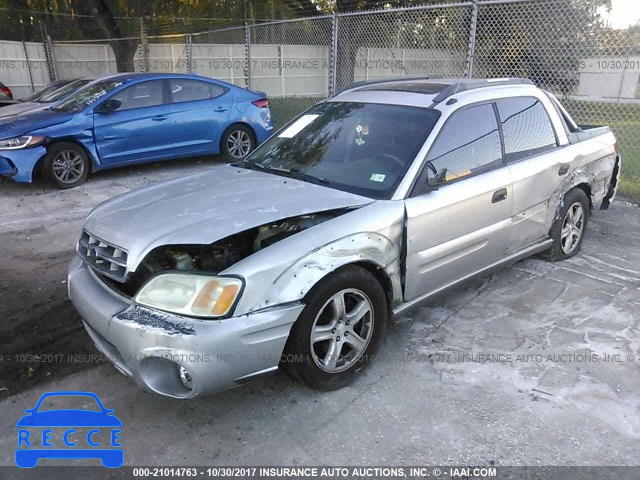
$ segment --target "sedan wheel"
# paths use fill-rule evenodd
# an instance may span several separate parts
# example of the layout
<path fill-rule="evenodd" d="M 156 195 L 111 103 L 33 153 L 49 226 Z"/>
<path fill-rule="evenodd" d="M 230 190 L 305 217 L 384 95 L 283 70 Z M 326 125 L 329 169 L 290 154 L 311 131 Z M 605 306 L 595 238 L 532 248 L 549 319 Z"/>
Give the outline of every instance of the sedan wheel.
<path fill-rule="evenodd" d="M 561 246 L 562 250 L 566 255 L 570 255 L 578 246 L 582 237 L 584 230 L 584 223 L 585 213 L 582 205 L 579 201 L 572 204 L 565 215 L 561 232 Z"/>
<path fill-rule="evenodd" d="M 55 178 L 60 182 L 64 184 L 73 184 L 83 177 L 85 167 L 83 158 L 76 152 L 72 150 L 63 150 L 54 158 L 52 167 Z"/>
<path fill-rule="evenodd" d="M 322 370 L 329 373 L 335 373 L 343 371 L 355 364 L 363 354 L 371 339 L 373 331 L 374 318 L 373 307 L 370 300 L 362 291 L 353 289 L 344 289 L 332 296 L 325 304 L 317 316 L 311 331 L 310 341 L 312 358 L 317 366 Z"/>
<path fill-rule="evenodd" d="M 69 142 L 59 142 L 53 144 L 48 147 L 48 151 L 43 163 L 44 171 L 50 181 L 59 188 L 64 189 L 72 188 L 84 182 L 87 178 L 90 172 L 90 167 L 89 158 L 84 150 L 79 145 Z"/>
<path fill-rule="evenodd" d="M 230 161 L 237 161 L 246 157 L 255 147 L 255 141 L 252 133 L 247 127 L 240 125 L 235 125 L 225 132 L 222 139 L 221 152 Z"/>
<path fill-rule="evenodd" d="M 234 130 L 230 135 L 227 141 L 227 146 L 231 155 L 235 158 L 242 159 L 250 152 L 251 148 L 251 140 L 248 133 L 242 130 Z"/>

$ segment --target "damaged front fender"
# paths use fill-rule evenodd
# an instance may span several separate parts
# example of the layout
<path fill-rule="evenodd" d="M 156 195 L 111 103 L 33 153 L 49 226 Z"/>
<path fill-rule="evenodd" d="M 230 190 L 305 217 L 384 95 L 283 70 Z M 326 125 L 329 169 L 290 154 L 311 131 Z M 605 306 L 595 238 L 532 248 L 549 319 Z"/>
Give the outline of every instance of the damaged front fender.
<path fill-rule="evenodd" d="M 245 279 L 246 285 L 235 316 L 281 304 L 302 300 L 317 283 L 331 273 L 346 265 L 361 263 L 380 269 L 388 281 L 384 286 L 393 304 L 402 302 L 401 269 L 401 249 L 404 220 L 404 209 L 402 201 L 379 201 L 328 221 L 283 240 L 235 264 L 221 273 L 239 275 Z M 359 233 L 344 236 L 344 232 L 355 231 Z"/>

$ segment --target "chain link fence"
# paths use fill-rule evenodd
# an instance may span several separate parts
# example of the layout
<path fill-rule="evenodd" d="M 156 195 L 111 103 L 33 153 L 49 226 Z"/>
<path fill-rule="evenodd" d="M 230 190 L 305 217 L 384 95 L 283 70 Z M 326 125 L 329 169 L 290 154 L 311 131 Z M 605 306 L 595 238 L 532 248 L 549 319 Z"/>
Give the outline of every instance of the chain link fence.
<path fill-rule="evenodd" d="M 337 14 L 237 26 L 237 21 L 214 19 L 178 19 L 174 22 L 137 18 L 116 18 L 117 38 L 101 38 L 93 18 L 79 16 L 72 19 L 48 15 L 36 16 L 0 11 L 0 16 L 12 25 L 11 41 L 0 41 L 0 80 L 21 90 L 37 89 L 52 79 L 102 75 L 123 71 L 198 73 L 266 93 L 270 98 L 273 116 L 278 127 L 314 104 L 355 82 L 400 77 L 527 77 L 558 96 L 579 124 L 610 125 L 617 137 L 623 158 L 621 193 L 640 202 L 640 26 L 618 30 L 606 26 L 597 8 L 598 2 L 591 0 L 470 0 L 423 6 Z"/>

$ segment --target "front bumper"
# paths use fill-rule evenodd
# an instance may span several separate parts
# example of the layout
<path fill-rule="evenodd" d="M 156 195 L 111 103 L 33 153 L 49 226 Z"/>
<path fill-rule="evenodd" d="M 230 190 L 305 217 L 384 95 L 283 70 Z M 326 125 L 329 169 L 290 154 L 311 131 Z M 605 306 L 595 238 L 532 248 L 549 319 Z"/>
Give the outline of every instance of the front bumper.
<path fill-rule="evenodd" d="M 85 263 L 76 256 L 69 268 L 68 286 L 70 299 L 82 317 L 86 329 L 98 348 L 110 359 L 121 372 L 131 377 L 143 388 L 174 398 L 192 398 L 225 390 L 277 369 L 290 329 L 305 306 L 299 302 L 222 320 L 198 320 L 141 307 L 116 294 L 100 281 Z M 192 388 L 185 387 L 178 372 L 184 366 L 192 380 Z"/>
<path fill-rule="evenodd" d="M 37 163 L 46 153 L 45 147 L 41 146 L 36 147 L 12 150 L 0 150 L 0 176 L 8 176 L 13 180 L 17 182 L 24 182 L 31 183 L 34 170 Z"/>

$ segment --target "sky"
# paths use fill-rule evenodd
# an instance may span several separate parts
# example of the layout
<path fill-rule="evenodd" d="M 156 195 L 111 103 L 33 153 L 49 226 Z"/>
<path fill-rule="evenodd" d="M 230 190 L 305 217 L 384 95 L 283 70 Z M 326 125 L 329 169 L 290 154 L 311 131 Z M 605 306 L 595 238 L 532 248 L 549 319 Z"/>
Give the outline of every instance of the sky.
<path fill-rule="evenodd" d="M 640 0 L 612 0 L 612 7 L 610 12 L 608 13 L 603 8 L 602 14 L 609 23 L 612 28 L 621 29 L 634 25 L 640 21 Z"/>

